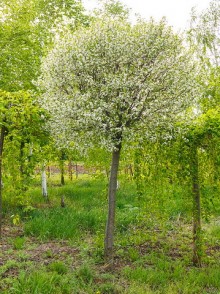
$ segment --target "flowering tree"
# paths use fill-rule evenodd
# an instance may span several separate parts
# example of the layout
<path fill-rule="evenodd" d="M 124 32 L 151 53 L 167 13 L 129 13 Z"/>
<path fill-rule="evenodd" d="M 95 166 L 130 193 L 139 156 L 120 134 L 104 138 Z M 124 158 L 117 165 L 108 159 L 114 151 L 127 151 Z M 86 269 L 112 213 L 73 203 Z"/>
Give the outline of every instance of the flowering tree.
<path fill-rule="evenodd" d="M 39 83 L 45 92 L 41 98 L 45 108 L 52 113 L 54 131 L 60 136 L 65 132 L 70 136 L 76 134 L 75 139 L 82 139 L 97 142 L 112 151 L 112 160 L 109 187 L 109 207 L 105 241 L 105 256 L 111 259 L 113 252 L 113 240 L 117 178 L 120 154 L 123 142 L 133 140 L 135 135 L 144 128 L 153 128 L 158 121 L 167 121 L 177 113 L 183 110 L 197 93 L 195 78 L 195 67 L 192 56 L 184 47 L 181 40 L 163 20 L 158 24 L 152 20 L 146 23 L 141 21 L 133 26 L 126 21 L 120 20 L 98 20 L 88 28 L 83 28 L 72 34 L 67 35 L 64 39 L 57 42 L 54 48 L 43 61 L 41 79 Z"/>

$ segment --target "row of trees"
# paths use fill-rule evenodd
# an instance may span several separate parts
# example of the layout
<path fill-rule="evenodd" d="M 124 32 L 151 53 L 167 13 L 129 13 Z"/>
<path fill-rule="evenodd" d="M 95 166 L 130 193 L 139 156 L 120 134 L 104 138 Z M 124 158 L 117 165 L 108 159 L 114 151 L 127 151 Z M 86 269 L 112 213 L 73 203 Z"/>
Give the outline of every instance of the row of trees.
<path fill-rule="evenodd" d="M 25 161 L 28 157 L 27 146 L 43 146 L 51 140 L 48 131 L 52 134 L 55 146 L 61 150 L 72 149 L 88 152 L 99 149 L 112 154 L 108 196 L 109 205 L 105 239 L 105 257 L 110 261 L 113 256 L 113 240 L 115 221 L 115 211 L 117 180 L 121 150 L 125 153 L 133 146 L 135 177 L 139 194 L 142 194 L 144 169 L 143 150 L 147 150 L 146 146 L 155 146 L 156 142 L 175 150 L 187 155 L 184 166 L 190 167 L 183 172 L 190 174 L 193 200 L 193 228 L 194 250 L 193 262 L 196 266 L 201 264 L 201 219 L 199 176 L 199 158 L 218 144 L 219 128 L 219 37 L 218 33 L 220 8 L 218 1 L 212 1 L 208 10 L 200 15 L 193 14 L 191 28 L 185 38 L 174 33 L 164 19 L 159 22 L 139 20 L 133 26 L 128 19 L 128 12 L 118 1 L 108 1 L 104 3 L 104 10 L 96 12 L 96 16 L 90 17 L 86 16 L 80 1 L 42 0 L 28 2 L 24 0 L 11 6 L 6 0 L 1 17 L 1 29 L 2 41 L 0 45 L 4 53 L 1 58 L 2 69 L 1 80 L 1 140 L 0 149 L 1 167 L 3 156 L 4 136 L 9 147 L 12 139 L 19 151 L 18 158 L 22 179 Z M 216 167 L 219 163 L 215 159 L 216 154 L 212 156 Z M 172 165 L 172 161 L 169 157 L 167 165 Z M 47 128 L 42 129 L 46 121 Z"/>
<path fill-rule="evenodd" d="M 49 134 L 44 126 L 46 121 L 47 115 L 37 102 L 37 88 L 35 84 L 40 72 L 41 57 L 46 53 L 52 45 L 58 33 L 64 33 L 63 27 L 68 27 L 68 30 L 75 30 L 78 25 L 87 25 L 90 19 L 84 14 L 84 10 L 80 1 L 65 1 L 61 0 L 47 1 L 43 0 L 31 1 L 22 0 L 20 1 L 9 1 L 5 0 L 1 2 L 0 19 L 0 48 L 1 52 L 0 63 L 1 68 L 0 75 L 0 131 L 1 135 L 0 148 L 0 166 L 2 167 L 3 154 L 5 155 L 4 163 L 5 161 L 4 172 L 8 170 L 12 183 L 16 183 L 21 189 L 16 187 L 16 193 L 10 192 L 14 194 L 22 193 L 30 175 L 33 171 L 36 161 L 42 160 L 42 156 L 36 156 L 36 150 L 48 154 L 48 152 L 43 152 L 41 147 L 50 142 Z M 0 202 L 2 202 L 2 184 L 0 186 Z M 2 182 L 2 169 L 1 167 L 0 172 L 1 184 Z"/>

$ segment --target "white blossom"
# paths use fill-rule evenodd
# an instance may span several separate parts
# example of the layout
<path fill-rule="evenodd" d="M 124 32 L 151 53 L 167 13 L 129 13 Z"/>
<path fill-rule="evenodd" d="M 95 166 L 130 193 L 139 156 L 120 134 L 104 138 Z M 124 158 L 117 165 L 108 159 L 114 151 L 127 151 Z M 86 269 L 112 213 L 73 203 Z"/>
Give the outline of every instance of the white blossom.
<path fill-rule="evenodd" d="M 181 39 L 172 32 L 171 28 L 162 21 L 158 23 L 151 21 L 147 23 L 142 21 L 133 26 L 125 21 L 100 20 L 95 22 L 88 28 L 81 28 L 73 34 L 68 34 L 62 39 L 57 40 L 55 46 L 43 61 L 42 66 L 42 74 L 39 84 L 44 90 L 42 97 L 42 104 L 52 115 L 51 125 L 53 132 L 64 138 L 68 136 L 68 140 L 78 140 L 82 139 L 87 142 L 98 142 L 111 150 L 125 138 L 129 141 L 139 129 L 146 128 L 154 129 L 158 122 L 162 123 L 180 112 L 191 103 L 194 98 L 198 97 L 198 89 L 196 80 L 197 68 L 190 52 L 184 47 Z"/>

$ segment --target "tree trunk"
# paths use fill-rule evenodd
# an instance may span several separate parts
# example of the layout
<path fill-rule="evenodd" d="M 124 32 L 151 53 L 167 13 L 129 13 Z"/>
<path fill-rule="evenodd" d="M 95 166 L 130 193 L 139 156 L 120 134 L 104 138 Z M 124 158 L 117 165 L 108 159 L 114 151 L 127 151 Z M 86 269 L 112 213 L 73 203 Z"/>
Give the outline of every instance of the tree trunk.
<path fill-rule="evenodd" d="M 78 179 L 78 174 L 79 174 L 78 170 L 78 166 L 76 162 L 75 167 L 76 179 Z"/>
<path fill-rule="evenodd" d="M 46 171 L 45 164 L 43 164 L 42 169 L 42 196 L 46 199 L 44 200 L 48 201 L 48 197 L 47 186 Z"/>
<path fill-rule="evenodd" d="M 104 252 L 106 261 L 111 262 L 113 262 L 113 241 L 115 222 L 115 211 L 116 197 L 117 183 L 117 179 L 119 163 L 120 156 L 121 146 L 118 146 L 117 150 L 112 151 L 112 159 L 110 177 L 109 185 L 108 198 L 108 215 L 106 227 L 105 237 L 104 248 Z"/>
<path fill-rule="evenodd" d="M 60 165 L 61 179 L 60 177 L 61 183 L 61 185 L 65 185 L 64 172 L 64 161 L 61 161 Z"/>
<path fill-rule="evenodd" d="M 192 148 L 191 153 L 191 160 L 192 180 L 192 184 L 193 206 L 193 262 L 194 266 L 196 266 L 200 267 L 201 265 L 202 243 L 201 228 L 201 211 L 200 198 L 199 177 L 199 173 L 198 154 L 198 150 L 196 145 L 195 144 Z"/>
<path fill-rule="evenodd" d="M 72 166 L 73 168 L 72 161 L 69 161 L 68 167 L 69 177 L 70 181 L 74 180 L 73 179 L 73 171 Z"/>
<path fill-rule="evenodd" d="M 61 185 L 65 185 L 65 181 L 64 177 L 65 167 L 64 169 L 65 165 L 65 161 L 66 157 L 65 152 L 64 150 L 61 150 L 59 161 L 59 164 L 61 176 L 60 181 L 61 179 Z"/>
<path fill-rule="evenodd" d="M 1 240 L 2 232 L 2 164 L 3 148 L 4 144 L 5 130 L 5 126 L 2 126 L 0 132 L 0 238 Z"/>

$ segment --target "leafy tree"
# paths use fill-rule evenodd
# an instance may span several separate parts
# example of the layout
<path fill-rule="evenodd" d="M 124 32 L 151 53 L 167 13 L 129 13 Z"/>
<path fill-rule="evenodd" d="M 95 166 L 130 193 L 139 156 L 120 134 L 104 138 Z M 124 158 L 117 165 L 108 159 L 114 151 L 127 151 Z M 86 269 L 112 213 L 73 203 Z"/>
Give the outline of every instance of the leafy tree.
<path fill-rule="evenodd" d="M 220 34 L 219 30 L 220 22 L 220 4 L 218 0 L 212 0 L 209 5 L 208 9 L 199 14 L 195 9 L 192 11 L 191 22 L 191 27 L 189 33 L 189 35 L 194 44 L 197 45 L 198 54 L 200 55 L 200 58 L 207 62 L 212 62 L 215 66 L 219 66 L 220 58 L 220 53 L 219 49 L 220 43 Z"/>
<path fill-rule="evenodd" d="M 220 20 L 220 1 L 212 0 L 209 5 L 208 9 L 199 14 L 194 10 L 192 14 L 191 28 L 189 32 L 189 38 L 195 49 L 197 56 L 200 60 L 204 70 L 201 75 L 201 79 L 203 82 L 203 94 L 199 106 L 202 113 L 189 127 L 187 137 L 189 138 L 191 154 L 191 172 L 193 184 L 193 215 L 194 221 L 193 228 L 194 250 L 193 263 L 196 265 L 201 265 L 201 224 L 200 217 L 201 213 L 200 202 L 200 193 L 199 170 L 200 168 L 198 158 L 199 160 L 199 150 L 201 147 L 207 152 L 207 146 L 215 145 L 215 142 L 219 140 L 219 115 L 220 81 L 220 73 L 219 69 L 220 55 L 220 36 L 219 32 Z"/>
<path fill-rule="evenodd" d="M 201 102 L 203 111 L 207 111 L 210 107 L 212 108 L 219 105 L 220 97 L 220 34 L 219 30 L 220 24 L 220 3 L 216 0 L 212 0 L 209 5 L 208 9 L 199 14 L 194 10 L 192 13 L 191 27 L 188 33 L 189 39 L 191 43 L 191 46 L 195 48 L 196 54 L 199 58 L 204 69 L 203 73 L 204 77 L 200 77 L 203 82 L 204 92 L 203 98 Z"/>
<path fill-rule="evenodd" d="M 27 9 L 20 11 L 21 1 L 17 2 L 13 1 L 10 3 L 7 1 L 2 12 L 0 24 L 0 47 L 1 51 L 0 64 L 1 71 L 0 72 L 0 89 L 8 91 L 15 91 L 32 87 L 32 79 L 36 77 L 34 74 L 36 73 L 36 58 L 40 55 L 38 45 L 34 41 L 33 30 L 31 30 L 30 19 L 31 11 L 28 13 Z"/>
<path fill-rule="evenodd" d="M 41 130 L 36 131 L 36 122 L 41 120 L 40 114 L 37 110 L 31 114 L 26 112 L 29 106 L 33 104 L 37 108 L 32 96 L 23 91 L 36 90 L 35 81 L 39 73 L 40 61 L 46 50 L 46 46 L 51 46 L 53 40 L 65 31 L 65 26 L 73 30 L 82 23 L 86 25 L 88 22 L 88 17 L 83 14 L 83 8 L 80 0 L 70 0 L 66 1 L 60 0 L 33 0 L 29 1 L 25 0 L 2 0 L 0 12 L 0 48 L 1 52 L 0 61 L 0 89 L 4 98 L 3 105 L 5 117 L 10 117 L 12 113 L 16 113 L 18 107 L 23 108 L 23 114 L 22 127 L 14 125 L 13 134 L 14 139 L 13 151 L 16 155 L 18 149 L 20 152 L 20 173 L 23 178 L 25 168 L 25 154 L 26 144 L 32 142 L 33 136 L 37 142 L 37 135 L 40 141 L 42 138 Z M 1 153 L 3 153 L 3 140 L 5 136 L 6 129 L 5 122 L 1 121 L 1 148 Z M 25 100 L 16 100 L 15 104 L 12 103 L 13 107 L 7 107 L 4 105 L 10 105 L 12 97 L 25 97 Z M 9 135 L 12 136 L 12 130 L 7 125 L 7 130 L 10 130 Z M 10 146 L 10 140 L 6 140 L 5 143 Z M 30 125 L 30 116 L 32 117 L 31 126 Z M 16 129 L 16 135 L 14 134 Z"/>
<path fill-rule="evenodd" d="M 95 142 L 112 151 L 112 160 L 109 187 L 109 207 L 105 241 L 105 256 L 111 259 L 113 252 L 113 237 L 115 217 L 115 208 L 118 166 L 122 145 L 134 140 L 135 135 L 145 128 L 145 136 L 147 131 L 155 127 L 160 122 L 169 122 L 173 115 L 183 110 L 197 94 L 197 88 L 195 80 L 195 65 L 190 53 L 184 47 L 180 38 L 172 32 L 171 28 L 163 21 L 156 23 L 152 20 L 148 23 L 140 22 L 133 26 L 127 22 L 122 20 L 113 21 L 105 19 L 93 23 L 89 29 L 80 29 L 76 33 L 67 35 L 64 39 L 57 42 L 54 48 L 43 61 L 42 68 L 42 76 L 39 82 L 46 92 L 42 97 L 43 105 L 52 115 L 55 123 L 53 131 L 59 135 L 66 132 L 67 136 L 76 140 L 84 140 L 84 144 Z"/>
<path fill-rule="evenodd" d="M 185 137 L 187 141 L 189 155 L 189 159 L 190 173 L 192 185 L 193 207 L 193 264 L 196 266 L 201 266 L 202 247 L 201 224 L 201 210 L 200 183 L 199 174 L 200 168 L 199 159 L 200 149 L 204 150 L 207 149 L 207 142 L 210 143 L 215 137 L 219 138 L 220 134 L 220 130 L 219 126 L 220 120 L 220 114 L 219 109 L 211 109 L 204 114 L 200 116 L 193 122 L 191 124 L 186 132 Z"/>
<path fill-rule="evenodd" d="M 115 0 L 99 0 L 101 7 L 100 9 L 95 9 L 95 17 L 98 18 L 102 17 L 103 19 L 106 15 L 106 17 L 114 19 L 120 19 L 124 20 L 128 18 L 129 14 L 129 9 L 119 1 Z"/>
<path fill-rule="evenodd" d="M 11 142 L 12 140 L 15 146 L 19 146 L 20 148 L 24 148 L 25 144 L 33 142 L 39 140 L 44 139 L 47 135 L 42 127 L 45 122 L 46 117 L 43 109 L 39 108 L 39 106 L 32 98 L 29 93 L 22 91 L 12 93 L 4 91 L 0 91 L 0 135 L 1 133 L 0 142 L 0 181 L 2 184 L 2 165 L 4 146 L 4 142 L 7 136 Z M 19 158 L 20 166 L 20 175 L 23 186 L 24 184 L 24 174 L 28 178 L 29 172 L 25 172 L 24 167 L 24 162 L 25 160 L 23 150 L 22 151 L 22 158 Z M 2 185 L 0 185 L 0 230 L 1 232 L 2 209 Z M 14 162 L 16 159 L 14 157 Z"/>
<path fill-rule="evenodd" d="M 51 46 L 53 40 L 65 31 L 65 25 L 69 28 L 74 29 L 81 24 L 88 24 L 88 18 L 83 13 L 83 9 L 81 1 L 73 0 L 63 1 L 65 0 L 23 0 L 19 1 L 13 0 L 2 0 L 2 8 L 0 16 L 0 48 L 1 52 L 0 61 L 0 89 L 8 91 L 14 91 L 32 89 L 36 90 L 34 83 L 39 73 L 40 61 L 46 50 L 46 46 Z"/>

